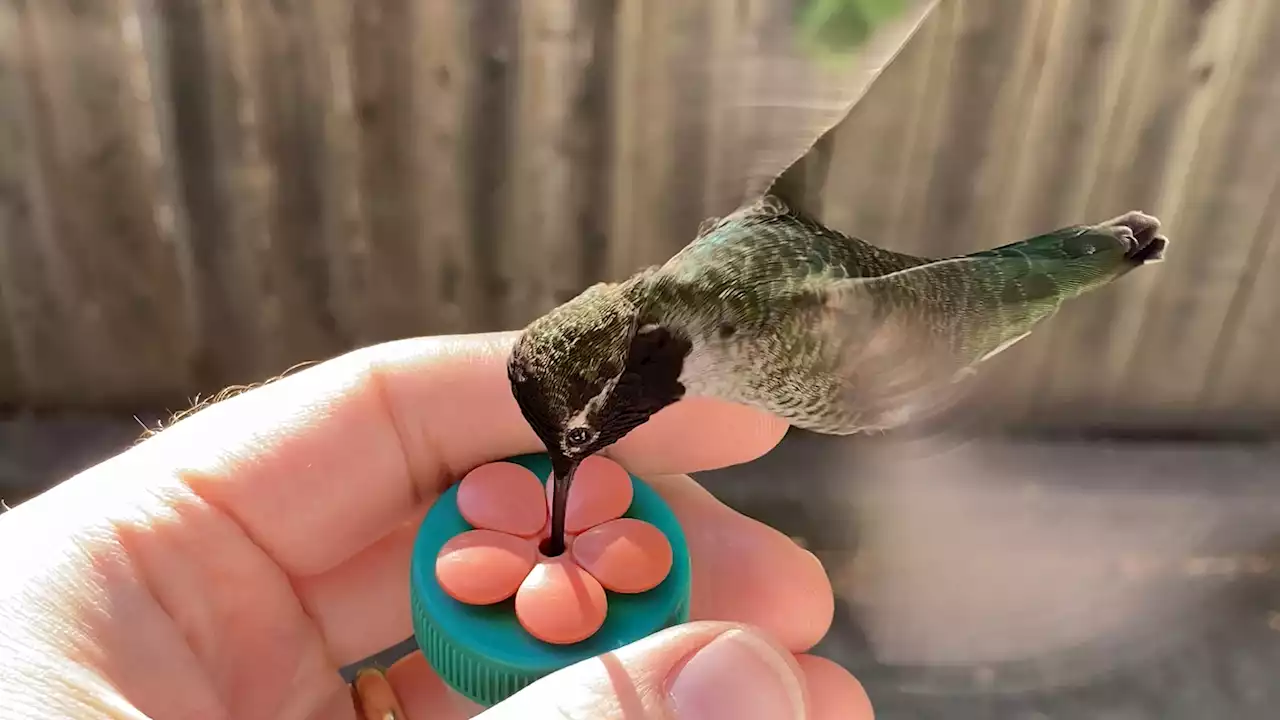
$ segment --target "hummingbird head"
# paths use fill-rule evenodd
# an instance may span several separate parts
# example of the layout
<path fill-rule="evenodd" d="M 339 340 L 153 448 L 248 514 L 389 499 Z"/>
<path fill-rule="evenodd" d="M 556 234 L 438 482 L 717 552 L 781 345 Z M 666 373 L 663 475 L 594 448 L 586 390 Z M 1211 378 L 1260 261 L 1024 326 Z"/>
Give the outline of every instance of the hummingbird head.
<path fill-rule="evenodd" d="M 543 443 L 552 462 L 555 478 L 552 513 L 552 550 L 563 548 L 563 508 L 575 469 L 583 459 L 615 443 L 655 413 L 683 397 L 685 387 L 678 381 L 690 346 L 688 339 L 657 323 L 644 323 L 639 311 L 618 285 L 598 284 L 530 324 L 517 339 L 508 362 L 508 375 L 514 396 L 526 420 Z"/>

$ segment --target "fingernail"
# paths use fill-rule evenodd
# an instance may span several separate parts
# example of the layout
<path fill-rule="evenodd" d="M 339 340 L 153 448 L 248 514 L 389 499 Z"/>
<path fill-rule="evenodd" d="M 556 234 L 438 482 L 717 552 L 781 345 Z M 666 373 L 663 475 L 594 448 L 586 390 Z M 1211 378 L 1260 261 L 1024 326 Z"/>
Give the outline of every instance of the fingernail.
<path fill-rule="evenodd" d="M 677 720 L 803 720 L 805 713 L 803 687 L 796 668 L 782 653 L 763 639 L 742 630 L 732 630 L 720 636 L 694 654 L 677 671 L 668 689 L 669 702 Z"/>

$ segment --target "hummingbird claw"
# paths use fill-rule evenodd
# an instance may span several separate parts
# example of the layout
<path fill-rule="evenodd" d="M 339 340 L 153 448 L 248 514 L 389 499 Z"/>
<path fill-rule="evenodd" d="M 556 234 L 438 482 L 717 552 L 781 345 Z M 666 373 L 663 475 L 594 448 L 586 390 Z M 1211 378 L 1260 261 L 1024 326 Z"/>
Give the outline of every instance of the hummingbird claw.
<path fill-rule="evenodd" d="M 1140 264 L 1152 263 L 1162 261 L 1168 246 L 1168 238 L 1158 234 L 1161 224 L 1158 218 L 1140 211 L 1133 210 L 1102 223 L 1102 227 L 1114 230 L 1117 238 L 1125 242 L 1127 249 L 1127 256 Z"/>
<path fill-rule="evenodd" d="M 1111 228 L 1112 234 L 1123 243 L 1126 249 L 1126 254 L 1131 253 L 1138 248 L 1138 241 L 1132 229 L 1127 226 L 1122 225 Z"/>
<path fill-rule="evenodd" d="M 1131 258 L 1144 264 L 1148 264 L 1160 262 L 1164 260 L 1169 242 L 1166 237 L 1157 235 L 1148 243 L 1135 252 L 1130 254 Z"/>

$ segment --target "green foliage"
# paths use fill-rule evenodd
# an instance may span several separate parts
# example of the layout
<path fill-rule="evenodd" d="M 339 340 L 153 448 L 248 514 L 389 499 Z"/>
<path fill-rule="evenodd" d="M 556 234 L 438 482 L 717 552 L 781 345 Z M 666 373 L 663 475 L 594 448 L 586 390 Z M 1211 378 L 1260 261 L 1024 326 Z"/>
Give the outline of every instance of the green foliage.
<path fill-rule="evenodd" d="M 843 54 L 855 51 L 872 36 L 875 29 L 902 12 L 908 0 L 809 0 L 800 7 L 799 27 L 802 37 L 807 44 L 825 52 Z"/>

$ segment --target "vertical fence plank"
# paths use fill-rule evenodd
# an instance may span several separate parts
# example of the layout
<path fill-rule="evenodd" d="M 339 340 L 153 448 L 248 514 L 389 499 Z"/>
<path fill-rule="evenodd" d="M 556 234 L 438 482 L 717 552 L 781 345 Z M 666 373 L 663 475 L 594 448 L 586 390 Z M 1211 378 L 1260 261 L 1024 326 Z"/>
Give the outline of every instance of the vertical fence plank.
<path fill-rule="evenodd" d="M 647 74 L 644 93 L 646 114 L 639 130 L 645 153 L 640 200 L 643 204 L 640 212 L 647 222 L 641 265 L 632 268 L 631 273 L 645 265 L 663 262 L 693 239 L 700 220 L 701 192 L 706 164 L 705 145 L 697 140 L 705 131 L 705 99 L 701 94 L 707 84 L 706 65 L 699 53 L 703 47 L 706 4 L 670 2 L 647 4 L 644 19 L 644 54 Z"/>
<path fill-rule="evenodd" d="M 252 291 L 255 268 L 243 258 L 254 234 L 248 222 L 253 195 L 242 190 L 243 182 L 229 171 L 239 153 L 234 88 L 216 49 L 226 45 L 216 42 L 216 20 L 199 0 L 176 0 L 152 4 L 157 24 L 155 61 L 166 66 L 167 94 L 173 105 L 169 118 L 172 131 L 165 136 L 167 154 L 179 167 L 183 205 L 187 211 L 194 274 L 192 286 L 200 312 L 200 342 L 196 363 L 196 386 L 219 384 L 245 365 L 255 366 L 258 349 L 257 338 L 245 328 L 256 296 Z"/>
<path fill-rule="evenodd" d="M 613 125 L 611 191 L 612 220 L 610 242 L 604 266 L 606 279 L 619 279 L 647 265 L 662 263 L 692 239 L 707 211 L 706 198 L 709 168 L 717 166 L 707 123 L 709 79 L 716 62 L 705 39 L 719 19 L 707 4 L 619 0 L 613 58 Z"/>
<path fill-rule="evenodd" d="M 356 90 L 354 37 L 357 33 L 354 4 L 347 0 L 323 0 L 312 4 L 311 14 L 305 18 L 315 39 L 307 58 L 318 103 L 312 108 L 320 124 L 324 153 L 318 160 L 317 194 L 320 199 L 318 221 L 322 231 L 313 241 L 325 249 L 328 280 L 328 294 L 334 332 L 346 344 L 367 344 L 395 332 L 378 323 L 370 308 L 369 258 L 371 250 L 361 182 L 362 140 Z"/>
<path fill-rule="evenodd" d="M 625 41 L 620 45 L 617 61 L 624 75 L 614 92 L 631 96 L 617 101 L 619 112 L 632 114 L 631 121 L 618 127 L 620 149 L 614 176 L 627 175 L 626 181 L 617 181 L 614 194 L 615 232 L 607 268 L 611 279 L 620 279 L 644 266 L 664 262 L 677 247 L 690 239 L 669 236 L 666 198 L 676 190 L 673 182 L 677 172 L 672 144 L 677 114 L 669 82 L 672 56 L 677 46 L 670 38 L 680 30 L 674 23 L 676 4 L 624 0 L 620 20 Z"/>
<path fill-rule="evenodd" d="M 468 104 L 466 110 L 465 162 L 469 170 L 467 197 L 468 216 L 472 232 L 472 261 L 476 269 L 479 291 L 472 322 L 477 329 L 494 330 L 509 327 L 505 312 L 511 291 L 508 280 L 500 271 L 502 258 L 507 251 L 507 227 L 504 217 L 511 191 L 509 168 L 516 74 L 513 66 L 518 56 L 520 5 L 506 0 L 478 0 L 464 4 L 469 54 L 467 61 L 474 71 L 467 90 Z"/>
<path fill-rule="evenodd" d="M 636 193 L 641 184 L 639 168 L 644 152 L 638 130 L 643 124 L 642 110 L 645 104 L 640 92 L 645 63 L 642 52 L 644 4 L 641 0 L 617 0 L 613 48 L 613 83 L 610 101 L 613 111 L 610 143 L 612 159 L 609 182 L 610 194 L 609 204 L 610 212 L 609 240 L 604 259 L 604 277 L 611 280 L 623 278 L 641 264 L 640 239 L 643 235 L 642 218 Z"/>
<path fill-rule="evenodd" d="M 702 195 L 703 216 L 720 216 L 732 211 L 740 200 L 741 189 L 731 180 L 742 176 L 746 160 L 741 146 L 736 140 L 743 121 L 743 113 L 734 113 L 732 105 L 744 72 L 740 60 L 746 41 L 747 3 L 710 3 L 711 13 L 706 41 L 708 57 L 707 70 L 709 78 L 716 78 L 705 87 L 706 99 L 705 116 L 698 119 L 705 123 L 707 138 Z"/>
<path fill-rule="evenodd" d="M 665 46 L 665 71 L 660 82 L 669 96 L 670 135 L 666 142 L 670 165 L 670 174 L 663 207 L 664 221 L 661 240 L 667 256 L 673 255 L 693 239 L 700 224 L 711 211 L 706 205 L 703 190 L 706 186 L 711 163 L 710 149 L 714 141 L 706 121 L 712 100 L 709 90 L 718 79 L 714 72 L 716 59 L 707 40 L 714 32 L 714 24 L 719 19 L 712 3 L 676 2 L 674 14 L 666 26 L 674 41 Z"/>
<path fill-rule="evenodd" d="M 14 318 L 13 305 L 19 300 L 14 297 L 14 288 L 5 289 L 10 261 L 5 239 L 11 232 L 22 229 L 17 223 L 11 221 L 9 216 L 10 209 L 0 210 L 0 388 L 9 392 L 10 398 L 0 397 L 0 407 L 12 404 L 21 405 L 26 401 L 27 381 L 19 357 L 20 350 L 13 335 Z M 3 80 L 0 80 L 0 98 L 4 98 Z M 6 193 L 0 186 L 0 198 Z M 0 138 L 0 147 L 5 146 L 5 141 Z M 0 177 L 5 172 L 0 166 Z M 0 180 L 2 186 L 5 180 Z"/>
<path fill-rule="evenodd" d="M 0 311 L 0 387 L 4 390 L 0 402 L 20 405 L 55 389 L 58 383 L 76 380 L 75 356 L 70 347 L 72 339 L 66 329 L 68 321 L 48 276 L 40 250 L 38 219 L 27 185 L 38 169 L 28 130 L 25 72 L 27 67 L 20 43 L 22 20 L 17 3 L 0 4 Z M 38 350 L 51 344 L 62 345 L 42 363 Z"/>
<path fill-rule="evenodd" d="M 28 152 L 35 165 L 27 167 L 24 207 L 15 211 L 34 220 L 11 225 L 9 270 L 30 276 L 14 282 L 15 292 L 47 296 L 27 308 L 50 316 L 30 315 L 15 327 L 31 368 L 39 368 L 40 395 L 54 403 L 96 403 L 139 402 L 171 395 L 187 385 L 192 341 L 189 307 L 182 286 L 182 260 L 173 221 L 174 207 L 164 203 L 164 180 L 139 20 L 133 4 L 121 0 L 91 3 L 50 1 L 16 3 Z"/>
<path fill-rule="evenodd" d="M 454 2 L 417 2 L 360 3 L 349 0 L 327 0 L 295 9 L 317 41 L 302 48 L 316 112 L 322 114 L 324 143 L 317 151 L 324 243 L 312 242 L 327 249 L 330 306 L 343 348 L 417 335 L 453 331 L 466 326 L 470 288 L 464 281 L 470 260 L 459 245 L 463 219 L 465 173 L 459 172 L 462 149 L 458 128 L 462 118 L 465 74 L 463 26 Z"/>
<path fill-rule="evenodd" d="M 1091 178 L 1080 178 L 1091 185 L 1084 196 L 1082 216 L 1096 221 L 1134 207 L 1159 212 L 1163 174 L 1172 147 L 1182 138 L 1195 136 L 1199 115 L 1187 109 L 1199 106 L 1192 100 L 1200 94 L 1188 71 L 1185 47 L 1202 33 L 1206 20 L 1183 3 L 1145 4 L 1122 21 L 1128 27 L 1118 84 L 1106 92 L 1107 103 L 1100 119 L 1107 134 L 1100 136 L 1102 159 Z M 1132 309 L 1136 298 L 1141 298 L 1158 271 L 1136 274 L 1117 286 L 1075 300 L 1045 327 L 1048 332 L 1024 349 L 1026 363 L 1018 391 L 1031 418 L 1056 423 L 1068 406 L 1083 417 L 1103 418 L 1116 378 L 1124 373 L 1135 324 L 1142 317 Z M 1080 353 L 1089 347 L 1090 362 L 1082 366 Z M 1066 192 L 1078 203 L 1081 193 Z"/>
<path fill-rule="evenodd" d="M 1280 276 L 1280 179 L 1272 185 L 1265 212 L 1253 235 L 1247 271 L 1235 292 L 1221 343 L 1215 350 L 1217 354 L 1201 391 L 1202 422 L 1241 427 L 1246 429 L 1273 428 L 1280 422 L 1280 373 L 1276 372 L 1276 332 L 1280 325 L 1280 285 L 1271 280 Z"/>
<path fill-rule="evenodd" d="M 661 197 L 658 193 L 664 178 L 666 153 L 652 142 L 665 136 L 669 114 L 663 98 L 653 90 L 658 61 L 651 52 L 653 34 L 661 32 L 653 25 L 662 18 L 667 4 L 630 0 L 619 0 L 614 62 L 615 74 L 612 100 L 615 110 L 611 204 L 612 212 L 611 235 L 605 263 L 605 277 L 611 280 L 621 279 L 643 266 L 663 261 L 665 256 L 660 247 L 655 247 L 655 238 L 659 235 L 653 203 Z"/>
<path fill-rule="evenodd" d="M 161 37 L 163 30 L 155 6 L 156 0 L 132 0 L 138 33 L 129 32 L 134 59 L 133 68 L 136 87 L 146 86 L 145 95 L 151 99 L 151 112 L 141 115 L 140 125 L 150 140 L 142 145 L 153 172 L 157 226 L 173 244 L 177 265 L 175 279 L 183 300 L 182 310 L 187 329 L 182 370 L 185 381 L 183 387 L 169 390 L 187 390 L 193 385 L 197 377 L 201 336 L 199 299 L 193 282 L 197 271 L 192 252 L 190 218 L 183 198 L 181 168 L 171 151 L 174 141 L 174 100 L 169 91 L 172 86 L 168 65 L 162 59 Z"/>
<path fill-rule="evenodd" d="M 260 295 L 270 312 L 256 325 L 256 333 L 266 352 L 267 373 L 279 373 L 298 363 L 319 360 L 345 348 L 330 306 L 330 276 L 325 242 L 324 185 L 329 153 L 325 141 L 324 115 L 329 105 L 318 71 L 328 50 L 314 43 L 313 4 L 307 0 L 280 0 L 273 3 L 243 2 L 229 4 L 227 34 L 237 36 L 242 45 L 229 45 L 236 63 L 235 72 L 245 93 L 240 108 L 250 120 L 242 129 L 254 133 L 246 159 L 264 173 L 261 190 L 266 246 L 256 248 L 254 262 L 260 266 Z"/>
<path fill-rule="evenodd" d="M 285 322 L 278 298 L 264 297 L 261 278 L 269 272 L 270 262 L 264 262 L 272 248 L 270 214 L 274 184 L 273 169 L 263 156 L 259 134 L 261 112 L 252 82 L 255 75 L 240 6 L 234 1 L 215 6 L 196 0 L 177 0 L 154 5 L 160 18 L 164 62 L 169 66 L 169 94 L 174 100 L 172 153 L 182 168 L 184 201 L 190 216 L 192 255 L 198 272 L 194 281 L 201 311 L 202 346 L 199 361 L 199 384 L 210 391 L 223 384 L 247 381 L 274 366 L 275 351 L 282 339 L 269 332 Z"/>
<path fill-rule="evenodd" d="M 204 338 L 199 389 L 208 392 L 230 383 L 247 382 L 282 372 L 299 362 L 323 359 L 346 346 L 331 304 L 331 280 L 326 238 L 332 236 L 332 187 L 325 185 L 330 173 L 327 124 L 333 97 L 326 94 L 325 49 L 312 41 L 317 26 L 308 3 L 201 2 L 197 0 L 155 3 L 163 25 L 164 55 L 175 105 L 173 153 L 182 168 L 193 255 L 199 274 L 193 282 L 201 301 Z"/>
<path fill-rule="evenodd" d="M 1010 143 L 1017 151 L 999 162 L 1008 166 L 1001 182 L 1002 190 L 991 197 L 981 242 L 987 246 L 1010 242 L 1068 224 L 1090 221 L 1081 192 L 1099 181 L 1101 153 L 1117 140 L 1108 136 L 1129 108 L 1117 102 L 1130 88 L 1134 66 L 1143 57 L 1143 36 L 1150 8 L 1139 3 L 1065 2 L 1054 3 L 1051 32 L 1040 52 L 1044 53 L 1042 74 L 1028 93 L 1029 106 L 1016 111 L 1023 124 L 1011 133 Z M 1042 374 L 1052 371 L 1055 335 L 1076 316 L 1090 311 L 1080 304 L 1096 297 L 1075 302 L 1009 351 L 994 359 L 981 381 L 984 406 L 1012 418 L 1022 417 L 1036 406 L 1036 394 L 1046 381 Z"/>
<path fill-rule="evenodd" d="M 1256 19 L 1259 32 L 1254 49 L 1256 53 L 1235 112 L 1238 119 L 1229 135 L 1237 141 L 1230 158 L 1223 161 L 1225 175 L 1217 199 L 1222 213 L 1183 241 L 1203 263 L 1181 275 L 1200 304 L 1207 289 L 1221 314 L 1210 319 L 1219 323 L 1210 350 L 1213 354 L 1206 367 L 1195 405 L 1210 410 L 1207 416 L 1227 422 L 1280 423 L 1280 375 L 1273 370 L 1276 359 L 1275 330 L 1280 327 L 1280 285 L 1273 280 L 1280 276 L 1280 121 L 1280 78 L 1274 69 L 1280 65 L 1280 10 L 1271 5 L 1268 16 Z M 1227 247 L 1248 246 L 1235 275 L 1206 276 L 1205 269 L 1222 271 L 1215 252 L 1220 239 L 1239 233 L 1240 239 Z M 1163 304 L 1153 314 L 1169 315 L 1169 309 Z"/>
<path fill-rule="evenodd" d="M 358 173 L 365 241 L 360 259 L 361 282 L 360 342 L 367 343 L 438 331 L 435 301 L 439 294 L 438 249 L 425 235 L 428 219 L 423 172 L 430 159 L 424 155 L 423 130 L 416 97 L 422 91 L 417 37 L 422 24 L 416 19 L 420 4 L 410 0 L 396 0 L 387 2 L 351 2 L 351 81 L 357 126 Z"/>
<path fill-rule="evenodd" d="M 1017 76 L 1009 72 L 1017 57 L 1021 33 L 1009 32 L 1009 28 L 1023 25 L 1025 15 L 1034 11 L 1035 3 L 1010 4 L 995 0 L 972 0 L 963 4 L 959 32 L 949 66 L 954 78 L 963 78 L 963 84 L 955 80 L 940 113 L 944 119 L 936 137 L 937 147 L 931 158 L 919 213 L 922 219 L 917 231 L 934 255 L 947 255 L 975 250 L 986 244 L 986 240 L 973 237 L 974 221 L 980 214 L 976 193 L 980 176 L 974 169 L 981 167 L 992 145 L 1003 140 L 990 133 L 997 118 L 994 112 L 1003 88 Z"/>
<path fill-rule="evenodd" d="M 502 315 L 510 322 L 522 324 L 555 305 L 559 289 L 575 283 L 579 272 L 575 256 L 565 251 L 577 246 L 576 229 L 567 225 L 568 194 L 573 173 L 567 128 L 574 89 L 583 79 L 578 60 L 583 39 L 571 0 L 532 0 L 522 4 L 517 47 L 515 100 L 512 108 L 511 201 L 504 214 L 508 220 L 505 235 L 519 238 L 498 258 L 500 270 L 510 285 Z"/>
<path fill-rule="evenodd" d="M 468 88 L 473 86 L 475 68 L 468 63 L 469 42 L 463 9 L 458 2 L 435 0 L 419 4 L 417 58 L 416 133 L 422 140 L 423 186 L 422 197 L 417 200 L 425 206 L 421 241 L 433 251 L 433 266 L 427 270 L 434 274 L 437 292 L 432 304 L 435 326 L 442 332 L 464 332 L 476 327 L 471 315 L 480 304 L 480 272 L 471 253 L 471 220 L 466 211 L 468 179 L 471 170 L 466 161 L 465 131 Z"/>
<path fill-rule="evenodd" d="M 1216 121 L 1212 109 L 1227 106 L 1239 65 L 1239 41 L 1245 29 L 1245 2 L 1219 1 L 1205 13 L 1186 4 L 1161 4 L 1163 32 L 1153 33 L 1151 45 L 1145 48 L 1146 76 L 1139 85 L 1157 89 L 1158 94 L 1148 96 L 1146 116 L 1131 115 L 1130 132 L 1134 143 L 1108 204 L 1114 207 L 1106 216 L 1136 207 L 1160 214 L 1172 238 L 1194 222 L 1186 178 L 1201 176 L 1214 164 L 1214 151 L 1202 152 L 1201 140 L 1207 124 Z M 1055 328 L 1053 363 L 1046 369 L 1039 396 L 1045 403 L 1093 404 L 1115 421 L 1117 412 L 1146 415 L 1165 400 L 1151 394 L 1147 381 L 1135 380 L 1134 371 L 1154 375 L 1132 364 L 1144 327 L 1148 327 L 1147 301 L 1156 286 L 1165 283 L 1183 261 L 1172 257 L 1165 266 L 1127 278 L 1125 282 L 1074 303 L 1071 316 Z M 1079 352 L 1092 346 L 1101 348 L 1090 368 L 1079 362 Z M 1206 75 L 1201 69 L 1208 64 L 1214 69 Z"/>
<path fill-rule="evenodd" d="M 1003 162 L 1012 168 L 1003 184 L 1003 200 L 992 211 L 990 241 L 1009 241 L 1080 220 L 1072 201 L 1077 187 L 1087 187 L 1092 178 L 1087 176 L 1088 163 L 1080 162 L 1091 145 L 1096 145 L 1111 116 L 1109 100 L 1117 94 L 1125 76 L 1125 57 L 1117 52 L 1136 40 L 1135 4 L 1120 6 L 1099 0 L 1092 2 L 1056 2 L 1052 29 L 1044 50 L 1044 74 L 1029 91 L 1031 106 L 1015 112 L 1017 117 L 1026 118 L 1015 145 L 1017 152 Z"/>
<path fill-rule="evenodd" d="M 994 23 L 997 33 L 1008 38 L 999 55 L 985 61 L 986 68 L 978 67 L 979 73 L 989 73 L 992 65 L 1000 69 L 995 78 L 984 81 L 991 84 L 990 117 L 969 117 L 966 129 L 957 131 L 951 142 L 964 146 L 964 137 L 981 138 L 982 154 L 966 167 L 963 160 L 952 158 L 950 171 L 954 182 L 970 186 L 968 223 L 958 223 L 950 213 L 941 219 L 951 225 L 945 234 L 951 236 L 949 243 L 939 238 L 940 248 L 950 245 L 952 254 L 1003 241 L 1014 236 L 1001 222 L 1018 206 L 1018 194 L 1024 190 L 1027 178 L 1018 176 L 1029 156 L 1035 157 L 1040 148 L 1034 141 L 1035 132 L 1041 126 L 1043 89 L 1058 80 L 1063 54 L 1058 49 L 1078 39 L 1066 25 L 1064 10 L 1082 4 L 1055 0 L 1051 2 L 1025 4 L 1018 15 L 1008 16 L 1000 13 L 1001 5 L 995 4 L 995 17 L 990 16 L 992 8 L 986 8 L 988 29 Z M 971 98 L 962 102 L 982 106 L 983 98 Z M 976 41 L 984 45 L 981 34 Z"/>
<path fill-rule="evenodd" d="M 925 255 L 932 250 L 932 242 L 924 233 L 922 211 L 934 160 L 940 149 L 947 118 L 944 110 L 953 95 L 963 94 L 962 79 L 953 77 L 952 56 L 962 34 L 966 3 L 955 0 L 941 2 L 918 39 L 930 46 L 927 76 L 922 83 L 920 101 L 913 106 L 900 183 L 895 189 L 892 205 L 894 213 L 890 240 L 880 241 L 892 244 L 895 251 Z"/>
<path fill-rule="evenodd" d="M 583 87 L 575 99 L 577 125 L 574 130 L 584 166 L 575 176 L 576 184 L 573 195 L 576 201 L 572 211 L 580 230 L 580 286 L 584 287 L 606 279 L 608 246 L 612 242 L 611 232 L 615 150 L 612 130 L 619 117 L 612 88 L 616 64 L 618 34 L 619 0 L 596 0 L 579 4 L 579 13 L 591 28 L 592 54 L 586 68 Z"/>
<path fill-rule="evenodd" d="M 519 239 L 501 259 L 502 272 L 512 283 L 505 315 L 511 325 L 522 325 L 581 291 L 592 270 L 584 265 L 582 250 L 587 235 L 599 236 L 583 222 L 584 202 L 599 203 L 605 199 L 603 192 L 593 197 L 594 188 L 585 181 L 593 171 L 590 155 L 598 149 L 607 109 L 598 105 L 599 88 L 592 87 L 592 62 L 608 62 L 596 52 L 595 41 L 599 27 L 594 15 L 601 8 L 581 0 L 538 0 L 524 4 L 519 45 L 518 82 L 512 163 L 513 187 L 508 235 Z"/>
<path fill-rule="evenodd" d="M 1191 162 L 1177 196 L 1186 213 L 1177 217 L 1176 232 L 1191 244 L 1210 243 L 1198 251 L 1171 253 L 1142 308 L 1143 321 L 1121 385 L 1125 393 L 1116 398 L 1121 405 L 1148 404 L 1168 420 L 1195 414 L 1216 353 L 1222 349 L 1233 300 L 1256 252 L 1255 241 L 1270 198 L 1267 193 L 1280 173 L 1280 105 L 1272 101 L 1270 87 L 1280 86 L 1275 78 L 1280 34 L 1273 32 L 1276 5 L 1269 3 L 1220 3 L 1216 27 L 1220 44 L 1237 48 L 1230 64 L 1220 65 L 1206 52 L 1202 73 L 1220 72 L 1228 75 L 1222 92 L 1208 108 L 1196 152 L 1200 159 Z"/>

